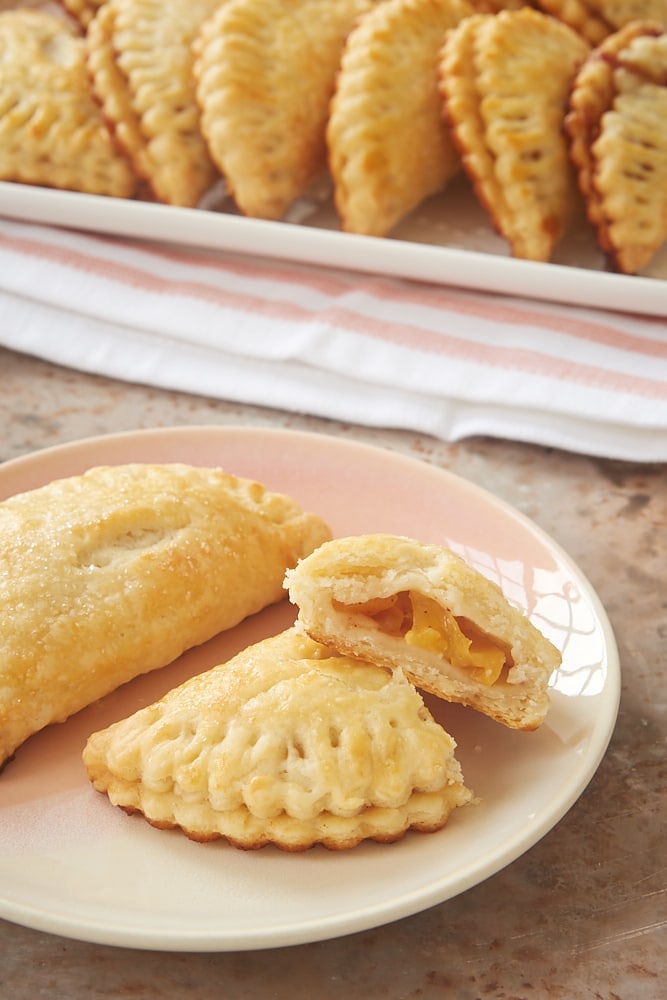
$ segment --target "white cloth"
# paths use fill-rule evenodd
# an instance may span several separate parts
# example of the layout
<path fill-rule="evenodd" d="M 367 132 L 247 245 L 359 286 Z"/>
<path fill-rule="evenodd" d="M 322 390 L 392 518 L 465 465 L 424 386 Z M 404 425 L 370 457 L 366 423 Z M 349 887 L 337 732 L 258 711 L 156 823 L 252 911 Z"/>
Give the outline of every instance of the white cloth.
<path fill-rule="evenodd" d="M 630 461 L 667 461 L 667 321 L 660 319 L 553 304 L 254 257 L 98 236 L 0 218 L 0 345 L 76 369 L 134 382 L 375 426 L 417 430 L 451 442 L 472 435 L 490 435 Z"/>

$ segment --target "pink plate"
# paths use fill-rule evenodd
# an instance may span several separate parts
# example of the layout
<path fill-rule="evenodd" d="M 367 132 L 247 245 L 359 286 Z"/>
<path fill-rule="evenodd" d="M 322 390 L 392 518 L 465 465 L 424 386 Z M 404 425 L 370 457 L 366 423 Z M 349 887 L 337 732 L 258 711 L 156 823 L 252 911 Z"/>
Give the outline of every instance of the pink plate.
<path fill-rule="evenodd" d="M 365 844 L 349 852 L 333 853 L 320 848 L 292 856 L 271 848 L 245 853 L 220 842 L 199 846 L 178 833 L 154 830 L 139 817 L 128 817 L 90 788 L 79 755 L 88 734 L 150 702 L 187 677 L 220 662 L 248 644 L 283 629 L 294 617 L 288 603 L 271 608 L 155 673 L 138 679 L 67 721 L 31 737 L 0 776 L 0 916 L 23 925 L 79 939 L 127 947 L 190 951 L 222 951 L 282 946 L 328 938 L 377 926 L 435 905 L 482 881 L 521 855 L 553 827 L 583 792 L 607 748 L 618 710 L 620 675 L 614 636 L 595 592 L 571 560 L 533 523 L 485 491 L 441 469 L 383 450 L 322 435 L 250 428 L 187 427 L 99 437 L 43 451 L 0 465 L 0 499 L 98 464 L 177 461 L 219 466 L 287 493 L 328 520 L 336 536 L 381 531 L 400 533 L 451 546 L 501 587 L 562 651 L 563 665 L 552 678 L 553 703 L 546 722 L 535 734 L 512 732 L 465 708 L 428 702 L 431 711 L 455 737 L 466 780 L 482 801 L 456 812 L 444 830 L 430 835 L 412 833 L 394 845 Z"/>

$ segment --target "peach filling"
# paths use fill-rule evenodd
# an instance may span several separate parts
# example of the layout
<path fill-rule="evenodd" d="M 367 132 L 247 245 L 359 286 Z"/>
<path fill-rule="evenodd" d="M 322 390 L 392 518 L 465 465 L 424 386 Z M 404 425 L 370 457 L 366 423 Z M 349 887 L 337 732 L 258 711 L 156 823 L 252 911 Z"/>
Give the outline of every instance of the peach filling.
<path fill-rule="evenodd" d="M 432 599 L 415 592 L 404 591 L 385 598 L 377 598 L 358 604 L 349 605 L 335 604 L 348 612 L 362 614 L 372 619 L 383 633 L 402 638 L 409 644 L 440 654 L 455 667 L 470 671 L 474 679 L 490 687 L 500 678 L 504 667 L 512 666 L 509 651 L 479 629 L 469 619 L 455 615 Z"/>

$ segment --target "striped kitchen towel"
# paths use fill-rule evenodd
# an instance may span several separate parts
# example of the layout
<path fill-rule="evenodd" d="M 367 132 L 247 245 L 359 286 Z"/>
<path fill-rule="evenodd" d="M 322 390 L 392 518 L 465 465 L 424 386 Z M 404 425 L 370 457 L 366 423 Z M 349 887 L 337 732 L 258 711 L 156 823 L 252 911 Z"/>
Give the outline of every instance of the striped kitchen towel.
<path fill-rule="evenodd" d="M 489 435 L 629 461 L 667 461 L 667 323 L 664 318 L 627 314 L 303 264 L 286 260 L 128 240 L 0 218 L 0 344 L 72 368 L 128 381 L 373 426 L 416 430 L 451 442 L 472 435 Z"/>

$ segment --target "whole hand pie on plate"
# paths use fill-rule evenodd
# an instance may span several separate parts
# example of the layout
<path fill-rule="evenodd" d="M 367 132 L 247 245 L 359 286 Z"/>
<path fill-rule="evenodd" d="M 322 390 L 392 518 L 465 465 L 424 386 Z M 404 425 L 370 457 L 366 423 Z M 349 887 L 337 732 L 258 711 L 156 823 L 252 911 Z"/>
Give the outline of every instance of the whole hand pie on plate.
<path fill-rule="evenodd" d="M 334 200 L 343 231 L 383 236 L 428 196 L 440 192 L 460 169 L 460 160 L 441 115 L 436 76 L 437 54 L 446 31 L 474 10 L 465 0 L 385 0 L 363 16 L 346 41 L 327 128 L 328 159 L 334 186 Z"/>
<path fill-rule="evenodd" d="M 667 37 L 667 30 L 645 22 L 633 22 L 607 38 L 583 64 L 574 80 L 564 125 L 571 141 L 570 154 L 576 169 L 588 216 L 596 231 L 599 245 L 617 271 L 633 275 L 643 268 L 667 239 Z"/>
<path fill-rule="evenodd" d="M 137 186 L 136 177 L 127 159 L 117 147 L 97 104 L 91 95 L 86 70 L 84 41 L 63 17 L 33 9 L 17 9 L 0 12 L 0 179 L 101 195 L 131 197 Z"/>
<path fill-rule="evenodd" d="M 563 120 L 570 84 L 590 48 L 572 29 L 548 16 L 526 7 L 516 11 L 506 10 L 494 15 L 475 14 L 447 33 L 439 58 L 440 86 L 445 115 L 450 124 L 465 169 L 482 204 L 487 208 L 498 232 L 507 239 L 514 257 L 547 262 L 581 204 L 563 130 Z"/>
<path fill-rule="evenodd" d="M 299 607 L 297 625 L 313 638 L 348 656 L 356 656 L 386 667 L 402 670 L 415 685 L 446 700 L 466 704 L 512 728 L 531 730 L 542 724 L 549 706 L 548 684 L 551 673 L 560 664 L 560 654 L 523 613 L 508 602 L 499 588 L 450 550 L 399 536 L 377 534 L 338 539 L 323 544 L 285 576 L 291 601 Z"/>
<path fill-rule="evenodd" d="M 452 810 L 472 799 L 454 755 L 455 742 L 431 717 L 417 691 L 402 675 L 336 654 L 293 629 L 246 649 L 228 662 L 196 676 L 151 705 L 89 737 L 82 757 L 94 787 L 128 812 L 140 812 L 158 828 L 180 827 L 193 840 L 206 841 L 222 837 L 240 848 L 256 848 L 271 843 L 285 850 L 300 851 L 319 843 L 336 850 L 351 848 L 364 839 L 393 842 L 411 828 L 429 833 L 444 826 Z"/>
<path fill-rule="evenodd" d="M 94 469 L 6 499 L 0 509 L 0 765 L 24 740 L 48 724 L 58 722 L 140 674 L 166 665 L 182 653 L 284 596 L 284 571 L 331 534 L 318 516 L 306 513 L 292 499 L 218 470 L 179 465 L 130 465 Z"/>
<path fill-rule="evenodd" d="M 112 123 L 116 137 L 132 162 L 137 175 L 147 182 L 154 197 L 164 203 L 189 207 L 195 206 L 219 177 L 201 133 L 192 72 L 193 58 L 191 47 L 204 19 L 217 9 L 219 0 L 106 0 L 89 24 L 87 36 L 88 64 L 93 89 L 107 119 Z"/>
<path fill-rule="evenodd" d="M 203 28 L 196 46 L 197 95 L 202 115 L 202 126 L 210 150 L 240 211 L 248 216 L 279 220 L 295 199 L 303 193 L 309 181 L 325 168 L 325 131 L 329 108 L 344 41 L 357 17 L 374 5 L 372 0 L 227 0 Z"/>

